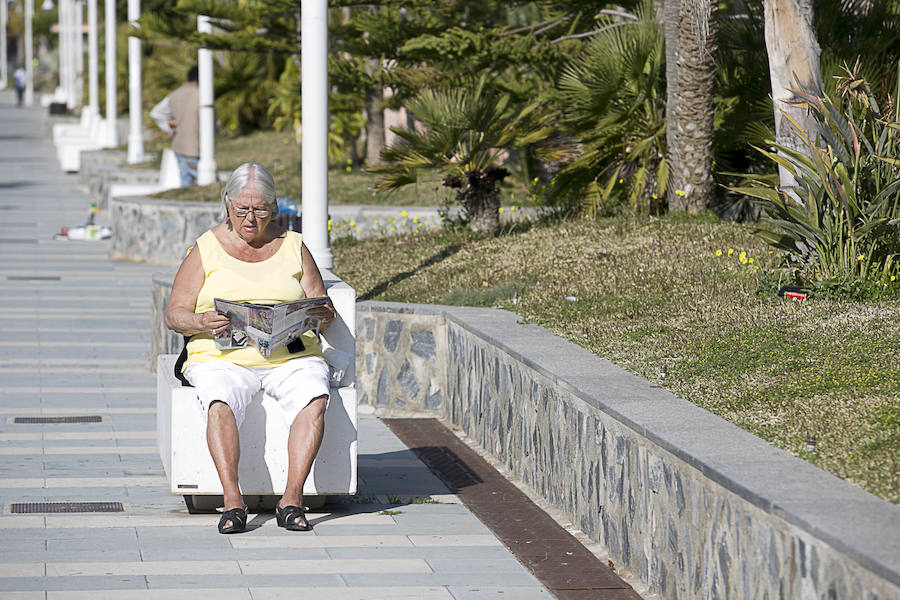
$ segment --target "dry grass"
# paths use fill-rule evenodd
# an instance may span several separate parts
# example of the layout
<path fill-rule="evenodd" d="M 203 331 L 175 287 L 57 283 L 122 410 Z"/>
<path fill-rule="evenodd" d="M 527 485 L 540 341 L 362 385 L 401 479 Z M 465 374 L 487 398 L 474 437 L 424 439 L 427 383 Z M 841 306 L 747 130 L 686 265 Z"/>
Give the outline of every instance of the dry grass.
<path fill-rule="evenodd" d="M 578 220 L 541 224 L 492 239 L 454 230 L 363 242 L 346 241 L 335 245 L 336 269 L 366 299 L 491 306 L 510 310 L 652 381 L 787 450 L 890 501 L 900 504 L 900 367 L 895 358 L 900 350 L 900 301 L 862 303 L 815 299 L 802 303 L 787 302 L 775 297 L 773 284 L 760 281 L 760 274 L 770 273 L 776 257 L 741 226 L 709 220 L 666 219 Z M 816 436 L 815 452 L 805 451 L 807 436 Z M 740 252 L 746 252 L 747 264 L 739 262 Z"/>

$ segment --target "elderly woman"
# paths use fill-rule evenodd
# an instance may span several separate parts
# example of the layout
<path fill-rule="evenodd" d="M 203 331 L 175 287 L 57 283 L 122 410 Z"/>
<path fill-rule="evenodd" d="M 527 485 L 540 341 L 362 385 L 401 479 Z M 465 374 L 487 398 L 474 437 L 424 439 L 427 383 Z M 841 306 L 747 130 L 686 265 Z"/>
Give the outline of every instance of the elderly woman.
<path fill-rule="evenodd" d="M 228 318 L 214 311 L 214 298 L 274 305 L 307 297 L 320 297 L 326 294 L 321 275 L 300 234 L 287 230 L 271 221 L 277 210 L 274 179 L 261 165 L 247 163 L 235 169 L 222 192 L 226 219 L 200 236 L 177 271 L 166 316 L 167 327 L 188 337 L 184 376 L 196 389 L 207 424 L 206 433 L 208 446 L 224 490 L 224 512 L 218 526 L 220 533 L 240 533 L 246 528 L 247 514 L 238 483 L 239 442 L 238 431 L 251 398 L 261 389 L 277 400 L 291 426 L 288 443 L 289 465 L 285 491 L 276 508 L 277 525 L 290 530 L 303 531 L 311 529 L 302 509 L 302 488 L 322 440 L 325 411 L 329 393 L 329 368 L 323 358 L 320 341 L 312 331 L 301 336 L 302 344 L 279 348 L 266 358 L 251 346 L 229 350 L 217 350 L 214 339 L 229 326 Z M 322 331 L 334 320 L 333 307 L 325 306 L 311 309 L 309 315 L 321 320 Z"/>

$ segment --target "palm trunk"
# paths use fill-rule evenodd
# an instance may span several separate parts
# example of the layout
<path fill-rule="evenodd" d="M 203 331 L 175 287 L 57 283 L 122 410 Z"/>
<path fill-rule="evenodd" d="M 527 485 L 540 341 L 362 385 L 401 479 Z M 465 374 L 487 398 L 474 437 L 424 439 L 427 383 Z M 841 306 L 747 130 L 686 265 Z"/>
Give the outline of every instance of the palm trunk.
<path fill-rule="evenodd" d="M 707 208 L 713 199 L 714 183 L 712 178 L 715 63 L 714 58 L 716 45 L 715 2 L 700 0 L 666 0 L 665 5 L 665 17 L 667 98 L 666 113 L 669 174 L 667 197 L 670 210 L 684 210 L 697 214 Z"/>
<path fill-rule="evenodd" d="M 765 0 L 765 35 L 770 73 L 776 130 L 776 143 L 807 154 L 806 149 L 791 125 L 788 116 L 792 118 L 815 140 L 818 127 L 814 118 L 803 108 L 789 105 L 795 98 L 791 88 L 820 96 L 823 90 L 820 67 L 820 51 L 812 21 L 812 0 Z M 783 168 L 778 167 L 781 188 L 792 188 L 797 186 L 793 176 Z"/>
<path fill-rule="evenodd" d="M 500 182 L 510 173 L 503 167 L 492 167 L 484 171 L 476 171 L 468 172 L 463 176 L 452 175 L 444 179 L 444 186 L 458 189 L 456 199 L 462 207 L 469 222 L 469 227 L 472 231 L 481 232 L 499 232 Z"/>
<path fill-rule="evenodd" d="M 381 159 L 381 152 L 385 146 L 385 125 L 384 112 L 382 108 L 383 98 L 382 87 L 376 86 L 366 90 L 365 102 L 366 106 L 366 164 L 371 167 L 384 165 Z"/>

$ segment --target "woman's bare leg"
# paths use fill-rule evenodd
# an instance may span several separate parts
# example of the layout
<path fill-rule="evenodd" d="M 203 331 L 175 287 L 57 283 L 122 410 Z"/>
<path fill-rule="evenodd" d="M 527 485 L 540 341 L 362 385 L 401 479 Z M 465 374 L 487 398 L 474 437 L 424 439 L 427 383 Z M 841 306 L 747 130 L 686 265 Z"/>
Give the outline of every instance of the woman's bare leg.
<path fill-rule="evenodd" d="M 208 447 L 223 487 L 224 497 L 224 507 L 226 511 L 235 508 L 245 508 L 238 481 L 238 466 L 240 455 L 240 450 L 238 430 L 234 414 L 228 405 L 220 401 L 214 401 L 209 405 L 207 431 L 206 431 Z"/>
<path fill-rule="evenodd" d="M 312 464 L 321 444 L 324 430 L 324 416 L 327 403 L 327 396 L 323 395 L 312 400 L 295 418 L 291 426 L 288 443 L 289 464 L 287 481 L 285 491 L 279 503 L 281 507 L 292 505 L 297 506 L 302 506 L 302 487 L 310 472 Z"/>

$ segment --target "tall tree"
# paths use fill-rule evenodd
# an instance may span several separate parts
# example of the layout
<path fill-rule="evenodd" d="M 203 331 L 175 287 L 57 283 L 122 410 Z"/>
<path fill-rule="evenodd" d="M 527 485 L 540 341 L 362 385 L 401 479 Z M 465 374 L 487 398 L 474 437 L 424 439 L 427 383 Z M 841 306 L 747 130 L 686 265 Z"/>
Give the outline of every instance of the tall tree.
<path fill-rule="evenodd" d="M 708 0 L 667 0 L 664 7 L 664 19 L 666 46 L 666 65 L 667 99 L 666 112 L 669 167 L 668 203 L 671 210 L 685 210 L 696 213 L 706 209 L 713 199 L 714 185 L 712 176 L 713 154 L 714 86 L 716 73 L 715 54 L 717 43 L 717 31 L 715 19 L 716 5 Z"/>
<path fill-rule="evenodd" d="M 791 124 L 790 119 L 795 120 L 802 130 L 811 134 L 818 130 L 818 125 L 813 115 L 800 103 L 795 102 L 796 98 L 795 91 L 801 91 L 819 96 L 823 91 L 820 64 L 820 49 L 813 24 L 812 0 L 764 0 L 765 20 L 765 35 L 772 89 L 777 143 L 785 147 L 804 153 L 808 151 Z M 796 186 L 796 182 L 788 170 L 779 166 L 779 178 L 782 188 L 792 188 Z"/>

